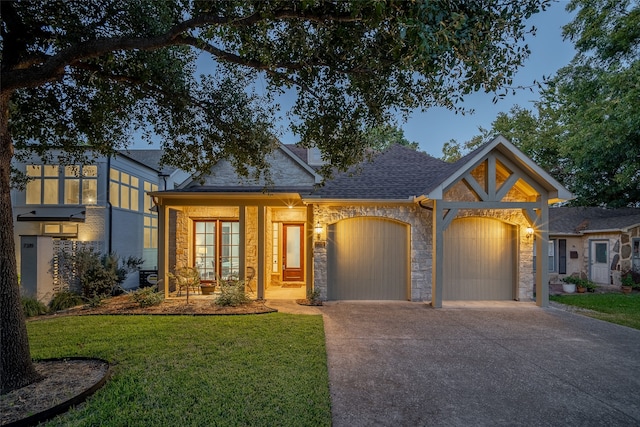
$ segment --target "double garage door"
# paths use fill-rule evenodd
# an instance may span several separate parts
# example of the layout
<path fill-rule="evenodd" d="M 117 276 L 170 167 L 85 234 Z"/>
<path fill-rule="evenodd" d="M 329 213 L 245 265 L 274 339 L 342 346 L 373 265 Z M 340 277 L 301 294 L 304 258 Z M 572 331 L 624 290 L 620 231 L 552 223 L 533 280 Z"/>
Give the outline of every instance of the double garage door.
<path fill-rule="evenodd" d="M 332 300 L 410 300 L 410 227 L 406 224 L 382 218 L 358 217 L 343 220 L 328 226 L 327 258 L 328 298 Z M 443 300 L 512 300 L 516 295 L 516 230 L 514 226 L 489 218 L 461 218 L 453 221 L 444 234 L 443 287 Z"/>

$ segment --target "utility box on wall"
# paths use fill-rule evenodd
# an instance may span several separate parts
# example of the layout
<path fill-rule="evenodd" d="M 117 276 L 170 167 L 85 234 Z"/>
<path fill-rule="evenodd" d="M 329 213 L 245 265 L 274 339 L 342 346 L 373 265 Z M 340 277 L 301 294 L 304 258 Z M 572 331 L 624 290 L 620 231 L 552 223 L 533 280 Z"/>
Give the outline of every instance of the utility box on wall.
<path fill-rule="evenodd" d="M 20 273 L 21 289 L 22 295 L 35 298 L 45 304 L 49 303 L 53 296 L 54 291 L 53 286 L 53 277 L 51 273 L 51 261 L 53 257 L 53 238 L 48 236 L 20 236 L 21 240 L 21 269 Z"/>

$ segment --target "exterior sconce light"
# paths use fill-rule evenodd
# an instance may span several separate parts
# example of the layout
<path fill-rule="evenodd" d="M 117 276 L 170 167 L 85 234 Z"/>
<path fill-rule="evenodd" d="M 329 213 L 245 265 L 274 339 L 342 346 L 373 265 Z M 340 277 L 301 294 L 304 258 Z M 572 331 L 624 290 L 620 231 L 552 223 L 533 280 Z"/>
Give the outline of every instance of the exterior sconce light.
<path fill-rule="evenodd" d="M 317 236 L 317 239 L 320 239 L 323 228 L 319 221 L 317 221 L 315 226 L 314 230 Z"/>
<path fill-rule="evenodd" d="M 532 237 L 534 233 L 534 229 L 531 227 L 527 227 L 526 230 L 526 235 L 527 239 L 528 239 Z"/>

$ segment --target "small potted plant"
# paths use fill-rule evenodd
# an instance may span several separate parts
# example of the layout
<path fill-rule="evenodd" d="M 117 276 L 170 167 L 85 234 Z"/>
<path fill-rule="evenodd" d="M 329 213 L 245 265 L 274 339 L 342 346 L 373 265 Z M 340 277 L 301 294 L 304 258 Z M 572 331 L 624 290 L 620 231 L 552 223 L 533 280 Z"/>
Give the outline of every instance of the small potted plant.
<path fill-rule="evenodd" d="M 215 291 L 216 287 L 216 282 L 202 282 L 200 285 L 202 295 L 213 295 Z"/>
<path fill-rule="evenodd" d="M 562 285 L 563 292 L 568 293 L 575 293 L 576 291 L 576 284 L 579 280 L 579 278 L 574 276 L 567 276 L 569 277 L 565 277 L 561 280 L 564 282 Z"/>
<path fill-rule="evenodd" d="M 621 280 L 621 289 L 623 293 L 627 294 L 631 293 L 632 289 L 635 284 L 631 273 L 627 272 L 622 275 Z"/>

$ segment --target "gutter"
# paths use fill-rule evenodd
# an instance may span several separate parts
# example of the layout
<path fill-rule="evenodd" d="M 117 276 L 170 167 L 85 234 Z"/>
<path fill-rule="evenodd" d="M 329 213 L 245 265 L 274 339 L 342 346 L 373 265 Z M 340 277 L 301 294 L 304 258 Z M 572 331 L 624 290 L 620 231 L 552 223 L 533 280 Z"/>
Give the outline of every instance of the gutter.
<path fill-rule="evenodd" d="M 107 170 L 106 177 L 107 175 L 106 186 L 106 199 L 108 207 L 109 218 L 108 225 L 109 229 L 108 238 L 108 254 L 111 254 L 112 250 L 112 235 L 113 219 L 112 217 L 113 207 L 110 201 L 110 180 L 111 158 L 110 154 L 107 159 Z"/>

